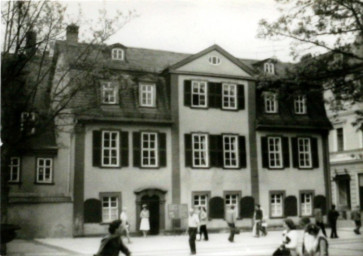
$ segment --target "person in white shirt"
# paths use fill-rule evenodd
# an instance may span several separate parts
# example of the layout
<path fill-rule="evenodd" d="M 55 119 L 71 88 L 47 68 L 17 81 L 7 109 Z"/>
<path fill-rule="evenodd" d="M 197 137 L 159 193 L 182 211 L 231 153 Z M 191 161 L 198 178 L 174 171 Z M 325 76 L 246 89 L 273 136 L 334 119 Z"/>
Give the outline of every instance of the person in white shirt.
<path fill-rule="evenodd" d="M 282 235 L 283 237 L 281 246 L 273 253 L 273 256 L 296 256 L 298 255 L 297 251 L 298 239 L 298 235 L 295 224 L 294 223 L 291 219 L 285 219 L 283 225 L 285 229 Z"/>
<path fill-rule="evenodd" d="M 208 218 L 207 213 L 205 207 L 201 206 L 200 209 L 200 233 L 199 231 L 200 237 L 200 241 L 202 238 L 202 233 L 204 236 L 204 240 L 207 241 L 208 241 L 208 237 L 207 224 Z"/>
<path fill-rule="evenodd" d="M 125 208 L 124 206 L 120 215 L 120 219 L 122 222 L 122 227 L 125 233 L 127 240 L 128 238 L 128 243 L 131 243 L 130 236 L 130 225 L 128 221 L 127 210 L 126 206 Z"/>
<path fill-rule="evenodd" d="M 200 223 L 198 214 L 196 210 L 192 208 L 191 208 L 189 213 L 188 224 L 189 243 L 190 248 L 191 252 L 191 255 L 195 255 L 196 253 L 196 242 L 195 244 L 196 239 L 196 235 L 199 229 L 199 227 Z"/>

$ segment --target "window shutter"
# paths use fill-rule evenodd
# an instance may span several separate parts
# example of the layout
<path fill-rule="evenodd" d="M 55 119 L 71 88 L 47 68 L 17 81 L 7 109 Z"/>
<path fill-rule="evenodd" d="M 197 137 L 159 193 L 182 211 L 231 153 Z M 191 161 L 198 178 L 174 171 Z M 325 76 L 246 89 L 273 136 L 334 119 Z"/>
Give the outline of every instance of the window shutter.
<path fill-rule="evenodd" d="M 240 199 L 240 217 L 243 218 L 253 218 L 255 207 L 255 205 L 254 198 L 250 196 L 247 196 Z"/>
<path fill-rule="evenodd" d="M 133 132 L 133 163 L 134 167 L 140 167 L 141 165 L 140 161 L 141 159 L 141 133 L 139 132 Z"/>
<path fill-rule="evenodd" d="M 322 210 L 322 214 L 325 215 L 327 211 L 327 207 L 326 198 L 324 195 L 318 195 L 314 196 L 314 202 L 313 200 L 314 209 L 318 209 L 317 208 Z"/>
<path fill-rule="evenodd" d="M 291 217 L 299 215 L 297 213 L 298 210 L 297 205 L 297 198 L 294 196 L 289 196 L 284 199 L 284 216 L 286 217 L 293 216 Z"/>
<path fill-rule="evenodd" d="M 267 137 L 261 137 L 261 144 L 262 160 L 262 167 L 265 168 L 269 168 L 269 164 L 268 147 Z"/>
<path fill-rule="evenodd" d="M 191 134 L 185 134 L 185 166 L 187 167 L 191 167 L 192 165 L 192 139 Z"/>
<path fill-rule="evenodd" d="M 298 145 L 297 138 L 291 138 L 292 147 L 293 163 L 293 167 L 295 168 L 299 168 L 298 155 Z"/>
<path fill-rule="evenodd" d="M 220 135 L 209 135 L 209 146 L 210 162 L 210 166 L 213 167 L 219 167 L 219 168 L 223 167 L 223 137 Z"/>
<path fill-rule="evenodd" d="M 166 141 L 166 134 L 164 133 L 160 133 L 158 134 L 159 144 L 159 166 L 162 167 L 166 167 L 167 163 L 167 158 Z"/>
<path fill-rule="evenodd" d="M 101 166 L 101 131 L 93 131 L 93 166 Z"/>
<path fill-rule="evenodd" d="M 245 109 L 245 100 L 244 89 L 244 85 L 237 85 L 237 89 L 238 105 L 238 109 L 242 110 Z"/>
<path fill-rule="evenodd" d="M 121 140 L 120 144 L 121 146 L 121 151 L 120 149 L 121 158 L 120 156 L 121 162 L 121 166 L 123 167 L 127 167 L 129 164 L 129 143 L 128 132 L 121 132 L 120 140 Z"/>
<path fill-rule="evenodd" d="M 244 136 L 239 136 L 239 160 L 240 168 L 246 168 L 247 166 L 246 148 L 246 143 L 245 138 Z"/>
<path fill-rule="evenodd" d="M 311 138 L 311 148 L 312 160 L 312 164 L 313 168 L 317 168 L 319 167 L 319 163 L 318 148 L 318 142 L 316 138 Z"/>
<path fill-rule="evenodd" d="M 283 158 L 283 162 L 284 168 L 286 168 L 290 166 L 289 148 L 289 141 L 287 137 L 282 137 L 282 146 Z"/>
<path fill-rule="evenodd" d="M 225 208 L 224 203 L 224 199 L 220 197 L 214 197 L 209 200 L 209 218 L 214 219 L 223 219 L 225 214 L 224 212 Z"/>
<path fill-rule="evenodd" d="M 209 84 L 208 82 L 208 104 L 210 108 L 221 108 L 222 96 L 222 84 L 220 83 L 214 83 L 210 82 Z"/>
<path fill-rule="evenodd" d="M 87 199 L 84 203 L 84 223 L 101 223 L 102 221 L 102 208 L 101 201 L 97 199 Z"/>
<path fill-rule="evenodd" d="M 187 106 L 191 106 L 191 80 L 185 80 L 184 83 L 184 105 Z"/>

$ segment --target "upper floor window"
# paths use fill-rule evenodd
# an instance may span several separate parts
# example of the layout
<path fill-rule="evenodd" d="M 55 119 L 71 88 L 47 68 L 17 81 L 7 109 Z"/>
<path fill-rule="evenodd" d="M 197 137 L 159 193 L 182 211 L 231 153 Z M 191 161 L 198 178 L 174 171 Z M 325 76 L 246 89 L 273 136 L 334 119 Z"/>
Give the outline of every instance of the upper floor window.
<path fill-rule="evenodd" d="M 311 216 L 313 213 L 313 204 L 312 206 L 313 198 L 313 194 L 310 192 L 304 192 L 300 194 L 300 202 L 301 216 Z"/>
<path fill-rule="evenodd" d="M 227 168 L 236 168 L 239 166 L 238 151 L 238 136 L 234 135 L 224 135 L 223 138 L 223 150 L 224 158 L 223 156 L 224 162 L 224 167 Z"/>
<path fill-rule="evenodd" d="M 118 167 L 120 162 L 120 155 L 119 151 L 120 145 L 119 147 L 120 140 L 118 131 L 102 131 L 102 139 L 101 146 L 102 144 L 101 155 L 101 165 L 105 167 Z"/>
<path fill-rule="evenodd" d="M 302 168 L 311 168 L 312 166 L 312 157 L 311 146 L 311 142 L 310 138 L 298 138 L 297 142 L 298 144 L 298 151 L 299 167 Z"/>
<path fill-rule="evenodd" d="M 192 91 L 191 95 L 192 99 L 192 107 L 207 107 L 207 82 L 203 81 L 192 81 Z"/>
<path fill-rule="evenodd" d="M 33 134 L 35 134 L 35 127 L 37 119 L 37 113 L 33 112 L 23 112 L 21 113 L 20 122 L 20 127 L 21 131 L 26 131 L 26 133 Z"/>
<path fill-rule="evenodd" d="M 223 91 L 222 99 L 222 103 L 223 109 L 237 109 L 237 85 L 235 84 L 223 84 L 223 88 L 222 93 Z"/>
<path fill-rule="evenodd" d="M 103 196 L 102 197 L 102 222 L 106 223 L 107 222 L 111 222 L 118 219 L 119 215 L 119 198 L 115 195 L 113 196 L 109 195 L 105 196 L 107 195 Z"/>
<path fill-rule="evenodd" d="M 204 134 L 192 134 L 192 153 L 193 161 L 192 159 L 193 167 L 208 167 L 209 165 L 208 144 L 208 135 Z"/>
<path fill-rule="evenodd" d="M 141 166 L 144 167 L 157 167 L 158 165 L 158 142 L 157 133 L 145 132 L 143 132 L 141 136 L 142 139 L 141 144 L 142 150 L 141 148 L 142 154 L 141 152 L 142 162 Z"/>
<path fill-rule="evenodd" d="M 295 113 L 298 114 L 306 114 L 307 111 L 306 106 L 306 96 L 304 95 L 300 95 L 296 97 L 294 101 L 294 105 Z"/>
<path fill-rule="evenodd" d="M 117 89 L 115 85 L 110 82 L 107 82 L 102 84 L 102 103 L 105 104 L 116 104 L 117 102 Z"/>
<path fill-rule="evenodd" d="M 275 74 L 275 68 L 273 63 L 265 63 L 264 66 L 264 72 L 267 74 Z"/>
<path fill-rule="evenodd" d="M 141 83 L 139 86 L 139 91 L 140 89 L 139 95 L 140 99 L 139 97 L 140 106 L 145 107 L 155 107 L 156 105 L 156 86 L 155 84 L 145 83 Z"/>
<path fill-rule="evenodd" d="M 272 168 L 281 168 L 283 167 L 282 156 L 282 148 L 281 137 L 268 137 L 268 141 L 267 139 L 268 145 L 268 151 L 269 167 Z"/>
<path fill-rule="evenodd" d="M 270 194 L 270 207 L 271 211 L 270 213 L 271 217 L 283 217 L 283 197 L 284 197 L 282 192 L 274 192 Z"/>
<path fill-rule="evenodd" d="M 124 50 L 119 48 L 115 48 L 113 49 L 112 50 L 112 59 L 115 60 L 124 60 Z"/>
<path fill-rule="evenodd" d="M 211 56 L 210 58 L 209 56 L 209 62 L 210 64 L 217 65 L 221 63 L 221 61 L 219 57 L 215 56 Z"/>
<path fill-rule="evenodd" d="M 15 183 L 20 182 L 20 157 L 11 157 L 10 160 L 9 169 L 10 173 L 8 182 Z"/>
<path fill-rule="evenodd" d="M 278 108 L 277 95 L 274 93 L 266 93 L 264 96 L 265 108 L 265 112 L 268 113 L 276 113 L 278 112 Z"/>
<path fill-rule="evenodd" d="M 337 128 L 336 131 L 337 148 L 337 151 L 344 151 L 344 132 L 343 128 Z"/>
<path fill-rule="evenodd" d="M 51 158 L 37 158 L 36 178 L 36 182 L 39 183 L 50 183 L 52 182 L 53 174 L 53 159 Z"/>

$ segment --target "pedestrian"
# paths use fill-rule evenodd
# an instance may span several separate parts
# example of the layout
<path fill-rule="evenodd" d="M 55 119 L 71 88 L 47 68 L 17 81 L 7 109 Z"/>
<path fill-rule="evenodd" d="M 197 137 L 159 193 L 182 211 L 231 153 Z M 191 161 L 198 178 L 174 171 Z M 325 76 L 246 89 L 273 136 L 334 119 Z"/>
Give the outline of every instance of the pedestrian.
<path fill-rule="evenodd" d="M 200 223 L 198 214 L 196 210 L 196 209 L 191 208 L 189 212 L 188 225 L 189 243 L 191 254 L 191 255 L 195 255 L 196 253 L 196 242 L 195 244 L 196 239 L 197 231 L 198 233 Z"/>
<path fill-rule="evenodd" d="M 305 256 L 328 256 L 328 242 L 326 238 L 326 236 L 321 235 L 320 231 L 318 226 L 314 224 L 308 224 L 305 229 L 303 236 L 302 251 L 302 255 Z"/>
<path fill-rule="evenodd" d="M 355 223 L 356 228 L 354 229 L 354 233 L 358 235 L 360 234 L 361 220 L 361 216 L 360 207 L 358 206 L 356 206 L 354 211 L 352 211 L 351 216 L 351 218 Z"/>
<path fill-rule="evenodd" d="M 128 243 L 131 243 L 130 236 L 130 225 L 128 221 L 127 210 L 126 206 L 125 208 L 124 206 L 120 215 L 120 219 L 122 222 L 123 232 L 124 230 L 127 240 L 128 238 Z"/>
<path fill-rule="evenodd" d="M 201 206 L 200 209 L 200 241 L 202 238 L 202 233 L 205 241 L 208 241 L 208 237 L 207 224 L 208 218 L 206 210 L 204 206 Z"/>
<path fill-rule="evenodd" d="M 323 220 L 322 210 L 319 208 L 318 208 L 314 209 L 315 224 L 321 229 L 324 235 L 324 236 L 328 236 L 326 235 L 325 226 Z"/>
<path fill-rule="evenodd" d="M 260 232 L 262 228 L 261 227 L 263 217 L 263 213 L 261 209 L 260 210 L 260 206 L 258 203 L 255 208 L 257 209 L 255 209 L 254 218 L 254 223 L 256 232 L 255 237 L 259 237 L 260 236 Z"/>
<path fill-rule="evenodd" d="M 230 229 L 230 234 L 228 240 L 228 241 L 233 242 L 234 242 L 234 236 L 236 232 L 236 227 L 235 225 L 236 221 L 236 217 L 235 206 L 233 205 L 232 204 L 228 210 L 227 209 L 226 216 L 226 221 Z"/>
<path fill-rule="evenodd" d="M 298 234 L 296 230 L 296 227 L 294 223 L 291 219 L 285 219 L 283 223 L 284 230 L 282 236 L 283 236 L 281 245 L 279 247 L 273 254 L 273 256 L 296 256 L 298 255 L 297 251 L 298 239 Z"/>
<path fill-rule="evenodd" d="M 335 208 L 336 208 L 334 204 L 331 206 L 331 210 L 329 210 L 328 215 L 328 221 L 331 228 L 331 233 L 330 238 L 339 238 L 337 234 L 337 220 L 339 216 L 339 214 L 336 210 Z"/>
<path fill-rule="evenodd" d="M 262 236 L 266 236 L 267 234 L 267 225 L 268 227 L 267 220 L 265 219 L 263 219 L 261 223 L 261 230 Z"/>
<path fill-rule="evenodd" d="M 140 225 L 140 229 L 142 232 L 144 237 L 148 236 L 147 235 L 147 233 L 150 229 L 150 227 L 149 218 L 150 214 L 146 204 L 143 204 L 142 207 L 143 208 L 140 214 L 141 221 Z"/>
<path fill-rule="evenodd" d="M 111 222 L 108 229 L 109 233 L 109 234 L 102 239 L 100 247 L 98 251 L 94 256 L 118 256 L 120 251 L 124 253 L 127 256 L 131 255 L 131 254 L 128 248 L 124 245 L 121 237 L 122 231 L 122 227 L 121 225 L 122 221 L 118 220 L 114 220 L 116 221 Z"/>

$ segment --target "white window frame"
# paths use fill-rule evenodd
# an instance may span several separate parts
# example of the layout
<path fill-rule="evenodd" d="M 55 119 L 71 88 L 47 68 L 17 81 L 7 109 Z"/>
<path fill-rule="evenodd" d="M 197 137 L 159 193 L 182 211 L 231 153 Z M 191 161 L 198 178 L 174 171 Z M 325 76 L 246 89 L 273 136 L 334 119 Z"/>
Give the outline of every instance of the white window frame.
<path fill-rule="evenodd" d="M 277 94 L 275 93 L 267 93 L 264 95 L 265 111 L 267 113 L 277 113 L 278 111 L 278 107 Z"/>
<path fill-rule="evenodd" d="M 208 89 L 207 82 L 205 81 L 192 81 L 191 92 L 191 106 L 197 108 L 206 108 L 208 105 Z M 194 105 L 193 98 L 194 95 L 198 96 L 198 100 L 199 104 L 198 105 Z M 200 102 L 204 97 L 204 104 L 200 104 Z M 201 92 L 201 88 L 204 87 L 204 92 L 205 93 Z"/>
<path fill-rule="evenodd" d="M 221 59 L 217 56 L 210 56 L 209 59 L 209 63 L 213 65 L 219 65 L 221 63 Z"/>
<path fill-rule="evenodd" d="M 304 95 L 297 95 L 294 101 L 294 109 L 296 114 L 306 114 L 307 112 L 306 100 L 306 96 Z"/>
<path fill-rule="evenodd" d="M 139 86 L 139 102 L 140 106 L 145 107 L 155 107 L 156 105 L 156 85 L 153 83 L 140 83 Z"/>
<path fill-rule="evenodd" d="M 52 183 L 53 177 L 53 159 L 48 157 L 41 157 L 37 158 L 36 177 L 36 183 Z M 40 176 L 41 172 L 43 174 L 43 178 L 41 180 Z M 46 179 L 47 173 L 49 177 L 47 178 Z"/>
<path fill-rule="evenodd" d="M 193 199 L 192 197 L 193 203 L 193 207 L 205 207 L 205 208 L 208 213 L 208 208 L 209 194 L 207 193 L 193 193 Z"/>
<path fill-rule="evenodd" d="M 101 139 L 101 166 L 104 167 L 119 167 L 120 165 L 120 132 L 118 131 L 109 131 L 103 130 L 101 134 L 102 134 Z M 105 145 L 106 141 L 106 135 L 107 133 L 109 137 L 108 137 L 110 141 L 107 146 Z M 105 163 L 105 158 L 109 158 L 109 163 Z M 116 163 L 112 163 L 112 159 L 116 159 Z M 116 141 L 114 145 L 112 145 L 112 141 Z M 113 135 L 116 135 L 116 138 L 113 138 Z M 114 151 L 115 155 L 112 155 Z"/>
<path fill-rule="evenodd" d="M 279 218 L 283 217 L 284 214 L 283 209 L 284 205 L 283 204 L 284 197 L 284 193 L 280 192 L 271 192 L 270 195 L 270 211 L 270 216 L 273 218 Z"/>
<path fill-rule="evenodd" d="M 237 109 L 237 84 L 223 83 L 222 88 L 222 109 L 226 109 L 235 110 Z"/>
<path fill-rule="evenodd" d="M 112 59 L 115 60 L 124 60 L 124 49 L 119 48 L 115 48 L 113 49 L 112 50 Z"/>
<path fill-rule="evenodd" d="M 236 192 L 227 192 L 224 197 L 225 201 L 225 205 L 226 209 L 233 205 L 235 210 L 236 216 L 239 216 L 239 208 L 240 194 Z M 227 212 L 226 210 L 225 212 Z"/>
<path fill-rule="evenodd" d="M 335 132 L 336 136 L 335 135 L 336 143 L 336 150 L 337 152 L 341 152 L 345 150 L 345 138 L 344 129 L 345 131 L 344 127 L 337 127 Z M 339 146 L 339 135 L 338 130 L 342 129 L 340 130 L 342 130 L 342 148 L 340 151 Z"/>
<path fill-rule="evenodd" d="M 159 157 L 158 146 L 158 133 L 154 132 L 142 132 L 141 135 L 141 167 L 151 168 L 154 167 L 158 167 L 159 165 L 159 160 L 158 162 Z M 151 144 L 152 140 L 151 142 L 152 137 L 154 137 L 153 146 Z M 153 157 L 154 159 L 155 157 L 154 164 L 151 163 Z M 146 162 L 148 163 L 144 164 L 144 160 L 148 161 Z M 143 144 L 147 144 L 147 147 L 143 147 L 146 146 Z M 153 153 L 154 157 L 151 156 Z M 144 138 L 145 139 L 147 140 L 145 142 Z"/>
<path fill-rule="evenodd" d="M 299 169 L 300 168 L 312 168 L 312 157 L 311 144 L 311 140 L 310 138 L 306 138 L 300 137 L 301 138 L 297 138 L 298 156 Z"/>
<path fill-rule="evenodd" d="M 283 159 L 282 152 L 283 154 L 282 147 L 282 138 L 280 137 L 267 137 L 268 155 L 268 160 L 269 168 L 273 169 L 276 168 L 283 168 Z M 280 164 L 277 163 L 279 162 Z"/>
<path fill-rule="evenodd" d="M 209 138 L 208 134 L 192 134 L 192 159 L 193 167 L 204 168 L 210 167 L 209 166 Z M 200 159 L 200 163 L 196 165 L 196 160 L 197 160 Z M 199 144 L 199 148 L 195 148 L 195 144 Z M 204 159 L 205 164 L 201 164 L 203 157 Z M 201 138 L 205 138 L 203 142 Z"/>
<path fill-rule="evenodd" d="M 301 216 L 305 217 L 306 216 L 312 216 L 313 214 L 313 193 L 311 192 L 301 192 L 300 195 L 300 204 Z M 307 198 L 305 197 L 308 196 Z"/>
<path fill-rule="evenodd" d="M 117 102 L 117 87 L 113 84 L 110 82 L 103 82 L 102 85 L 102 103 L 105 104 L 116 104 Z"/>
<path fill-rule="evenodd" d="M 20 182 L 20 175 L 21 161 L 20 157 L 11 157 L 10 160 L 9 169 L 10 173 L 8 182 L 15 183 Z M 15 178 L 12 177 L 16 176 L 15 177 Z"/>
<path fill-rule="evenodd" d="M 102 198 L 102 223 L 108 223 L 118 219 L 119 215 L 119 199 L 117 195 L 103 195 Z M 105 206 L 103 205 L 108 204 Z"/>
<path fill-rule="evenodd" d="M 238 145 L 239 143 L 238 136 L 236 135 L 223 135 L 223 164 L 224 168 L 238 168 L 240 159 L 239 158 L 239 149 Z M 229 144 L 232 145 L 233 145 L 233 149 L 232 147 L 227 148 L 228 143 Z M 235 164 L 231 164 L 233 160 L 235 161 Z M 234 144 L 232 140 L 232 144 L 231 144 L 231 140 L 234 139 Z M 227 157 L 227 155 L 230 155 L 230 158 Z M 228 159 L 230 163 L 228 165 Z M 233 158 L 233 154 L 234 155 L 234 159 Z"/>
<path fill-rule="evenodd" d="M 267 74 L 273 74 L 271 75 L 275 74 L 275 65 L 272 63 L 264 63 L 264 72 Z"/>

